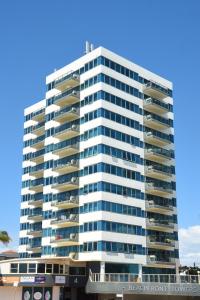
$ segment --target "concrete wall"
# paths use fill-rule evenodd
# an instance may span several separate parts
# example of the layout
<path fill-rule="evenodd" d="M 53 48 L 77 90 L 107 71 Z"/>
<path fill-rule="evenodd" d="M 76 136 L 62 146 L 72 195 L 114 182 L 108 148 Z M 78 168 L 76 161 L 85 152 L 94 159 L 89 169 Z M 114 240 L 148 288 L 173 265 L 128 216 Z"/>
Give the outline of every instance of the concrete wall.
<path fill-rule="evenodd" d="M 0 300 L 21 300 L 22 298 L 22 287 L 0 287 Z"/>

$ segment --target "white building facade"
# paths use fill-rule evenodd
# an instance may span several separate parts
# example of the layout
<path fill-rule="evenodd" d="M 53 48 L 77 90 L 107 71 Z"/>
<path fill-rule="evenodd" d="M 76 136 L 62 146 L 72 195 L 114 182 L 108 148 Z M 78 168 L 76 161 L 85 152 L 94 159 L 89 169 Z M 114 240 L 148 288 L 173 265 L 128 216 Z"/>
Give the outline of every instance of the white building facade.
<path fill-rule="evenodd" d="M 174 143 L 172 83 L 161 77 L 100 46 L 61 69 L 54 72 L 46 78 L 47 89 L 45 99 L 25 109 L 23 163 L 21 215 L 20 220 L 20 243 L 19 250 L 21 258 L 44 258 L 69 257 L 79 261 L 84 261 L 97 272 L 106 273 L 163 274 L 174 274 L 179 266 L 178 247 Z"/>

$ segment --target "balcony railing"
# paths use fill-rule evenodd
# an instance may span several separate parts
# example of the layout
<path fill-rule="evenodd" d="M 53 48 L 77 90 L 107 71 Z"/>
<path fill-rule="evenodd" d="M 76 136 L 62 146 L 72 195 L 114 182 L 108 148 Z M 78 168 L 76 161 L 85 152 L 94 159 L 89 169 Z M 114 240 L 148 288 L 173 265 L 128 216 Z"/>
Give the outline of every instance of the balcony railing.
<path fill-rule="evenodd" d="M 79 143 L 73 144 L 69 144 L 63 145 L 59 143 L 57 144 L 55 144 L 53 152 L 53 154 L 56 154 L 60 156 L 60 157 L 67 156 L 75 154 L 79 152 Z"/>
<path fill-rule="evenodd" d="M 172 151 L 161 148 L 149 148 L 145 150 L 145 158 L 149 159 L 154 161 L 154 160 L 158 162 L 162 162 L 167 160 L 171 160 L 173 158 Z"/>
<path fill-rule="evenodd" d="M 171 168 L 167 166 L 155 165 L 150 165 L 145 167 L 146 175 L 153 178 L 163 179 L 172 177 L 172 172 Z"/>
<path fill-rule="evenodd" d="M 160 146 L 164 146 L 168 144 L 172 143 L 172 142 L 169 135 L 162 133 L 156 134 L 155 132 L 151 131 L 147 131 L 146 133 L 145 131 L 144 139 L 149 143 L 150 143 Z"/>
<path fill-rule="evenodd" d="M 68 105 L 72 105 L 80 101 L 80 95 L 79 91 L 75 90 L 71 90 L 55 95 L 54 100 L 54 104 L 59 105 L 61 107 Z"/>
<path fill-rule="evenodd" d="M 172 223 L 169 221 L 161 221 L 157 219 L 157 220 L 153 218 L 149 218 L 151 219 L 147 219 L 146 224 L 147 228 L 150 229 L 162 229 L 162 231 L 166 231 L 166 232 L 170 231 L 170 232 L 174 230 L 174 223 Z"/>
<path fill-rule="evenodd" d="M 55 236 L 51 237 L 51 238 L 50 242 L 54 244 L 57 244 L 58 247 L 62 245 L 62 246 L 66 245 L 70 246 L 74 245 L 78 245 L 78 234 L 74 233 L 72 233 L 67 235 L 65 234 L 66 235 L 60 234 L 56 234 Z"/>
<path fill-rule="evenodd" d="M 170 249 L 175 247 L 175 241 L 168 238 L 149 237 L 147 239 L 147 243 L 148 247 L 152 248 L 165 249 Z"/>
<path fill-rule="evenodd" d="M 171 126 L 170 121 L 170 120 L 159 116 L 154 114 L 148 114 L 144 116 L 144 122 L 146 125 L 151 127 L 155 129 L 162 130 L 170 127 Z"/>
<path fill-rule="evenodd" d="M 60 122 L 67 121 L 71 121 L 77 119 L 79 116 L 79 109 L 75 107 L 67 106 L 60 110 L 56 112 L 55 111 L 54 120 Z"/>
<path fill-rule="evenodd" d="M 73 159 L 70 159 L 72 160 L 67 162 L 61 161 L 55 162 L 55 164 L 52 169 L 54 171 L 58 172 L 60 174 L 66 173 L 65 174 L 73 172 L 78 170 L 78 164 L 77 160 Z"/>
<path fill-rule="evenodd" d="M 42 221 L 43 217 L 43 216 L 42 212 L 37 212 L 39 213 L 31 214 L 28 216 L 28 220 L 35 221 Z"/>
<path fill-rule="evenodd" d="M 78 207 L 79 205 L 79 201 L 78 196 L 71 196 L 69 197 L 64 197 L 64 199 L 62 199 L 58 198 L 58 199 L 53 201 L 51 204 L 51 206 L 56 207 L 62 209 L 67 208 L 71 208 Z"/>
<path fill-rule="evenodd" d="M 41 237 L 42 235 L 42 228 L 32 228 L 27 231 L 27 235 L 33 236 L 36 237 Z"/>
<path fill-rule="evenodd" d="M 41 149 L 35 152 L 32 152 L 31 154 L 30 161 L 37 163 L 41 163 L 44 159 L 44 155 L 45 151 L 44 149 Z"/>
<path fill-rule="evenodd" d="M 171 90 L 166 87 L 165 87 L 158 83 L 156 82 L 150 81 L 144 85 L 143 89 L 144 93 L 151 97 L 159 99 L 161 99 L 161 100 L 167 97 L 172 97 L 172 93 Z"/>
<path fill-rule="evenodd" d="M 36 138 L 31 141 L 31 147 L 36 148 L 34 149 L 39 149 L 43 147 L 44 147 L 45 134 L 43 135 L 42 135 Z"/>
<path fill-rule="evenodd" d="M 79 225 L 79 221 L 78 214 L 70 214 L 69 216 L 65 215 L 60 215 L 51 221 L 52 226 L 53 225 L 57 225 L 59 227 L 63 227 L 61 226 L 68 227 L 77 226 Z"/>
<path fill-rule="evenodd" d="M 145 183 L 145 190 L 146 192 L 154 195 L 158 195 L 163 196 L 172 194 L 173 192 L 172 188 L 170 184 L 168 185 L 160 185 L 153 182 L 149 182 Z"/>
<path fill-rule="evenodd" d="M 165 204 L 161 205 L 161 204 L 154 202 L 156 201 L 150 200 L 148 201 L 146 201 L 146 208 L 148 211 L 159 212 L 172 212 L 173 210 L 173 206 L 169 204 Z"/>
<path fill-rule="evenodd" d="M 32 199 L 28 201 L 28 204 L 34 207 L 42 207 L 43 201 L 43 199 L 40 199 L 36 200 Z"/>
<path fill-rule="evenodd" d="M 43 119 L 44 119 L 45 115 L 45 109 L 43 109 L 45 108 L 41 109 L 31 114 L 31 119 L 39 122 L 40 121 Z"/>
<path fill-rule="evenodd" d="M 176 261 L 175 262 L 175 258 L 169 257 L 159 257 L 155 255 L 149 255 L 147 258 L 147 264 L 150 265 L 175 265 Z"/>
<path fill-rule="evenodd" d="M 66 89 L 68 88 L 72 88 L 78 85 L 79 85 L 80 79 L 80 78 L 79 74 L 72 71 L 59 77 L 55 80 L 55 88 L 61 90 L 61 91 Z"/>
<path fill-rule="evenodd" d="M 27 245 L 27 251 L 30 251 L 36 253 L 40 253 L 42 250 L 41 244 L 31 244 Z"/>
<path fill-rule="evenodd" d="M 54 188 L 60 190 L 72 190 L 78 188 L 79 184 L 79 180 L 78 177 L 72 177 L 69 181 L 68 178 L 65 182 L 65 180 L 61 180 L 56 182 L 52 184 L 52 188 Z"/>
<path fill-rule="evenodd" d="M 55 137 L 61 140 L 66 139 L 72 138 L 79 135 L 79 126 L 75 124 L 74 124 L 70 126 L 67 124 L 65 124 L 60 126 L 55 130 L 54 137 Z"/>
<path fill-rule="evenodd" d="M 39 124 L 32 126 L 32 133 L 38 135 L 40 135 L 44 132 L 45 128 L 45 121 L 40 122 Z"/>
<path fill-rule="evenodd" d="M 167 112 L 170 111 L 170 107 L 169 104 L 163 102 L 153 98 L 148 98 L 144 100 L 144 106 L 145 110 L 155 113 L 159 113 L 162 114 Z"/>
<path fill-rule="evenodd" d="M 110 282 L 110 283 L 114 282 L 118 283 L 122 282 L 135 283 L 133 282 L 140 283 L 148 283 L 154 282 L 159 284 L 160 283 L 195 283 L 200 284 L 200 276 L 196 275 L 190 275 L 168 274 L 142 274 L 141 276 L 137 274 L 127 273 L 94 273 L 90 272 L 89 277 L 90 282 Z"/>

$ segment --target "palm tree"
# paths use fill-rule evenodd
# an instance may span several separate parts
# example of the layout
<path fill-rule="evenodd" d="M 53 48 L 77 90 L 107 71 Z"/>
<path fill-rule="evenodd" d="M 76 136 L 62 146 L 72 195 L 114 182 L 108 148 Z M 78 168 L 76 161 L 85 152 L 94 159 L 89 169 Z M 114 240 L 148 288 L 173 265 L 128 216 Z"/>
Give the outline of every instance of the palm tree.
<path fill-rule="evenodd" d="M 6 231 L 0 231 L 0 242 L 1 242 L 6 245 L 7 244 L 11 241 L 11 239 Z"/>

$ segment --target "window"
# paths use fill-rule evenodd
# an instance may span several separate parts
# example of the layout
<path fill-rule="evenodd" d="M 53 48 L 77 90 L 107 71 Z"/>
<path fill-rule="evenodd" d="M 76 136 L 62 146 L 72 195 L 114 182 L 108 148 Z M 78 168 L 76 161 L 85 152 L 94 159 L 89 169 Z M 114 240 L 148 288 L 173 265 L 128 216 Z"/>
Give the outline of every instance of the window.
<path fill-rule="evenodd" d="M 59 272 L 59 265 L 58 264 L 54 264 L 53 267 L 53 272 L 54 274 L 58 274 Z"/>
<path fill-rule="evenodd" d="M 27 273 L 27 264 L 22 263 L 20 264 L 19 265 L 19 273 Z"/>
<path fill-rule="evenodd" d="M 18 273 L 18 264 L 14 264 L 16 263 L 13 264 L 13 263 L 10 265 L 10 272 L 13 273 Z"/>
<path fill-rule="evenodd" d="M 46 273 L 52 273 L 52 264 L 47 264 L 46 267 Z"/>
<path fill-rule="evenodd" d="M 64 266 L 62 265 L 60 265 L 60 274 L 63 274 L 64 270 Z"/>
<path fill-rule="evenodd" d="M 38 264 L 37 273 L 45 273 L 45 264 Z"/>
<path fill-rule="evenodd" d="M 36 273 L 36 264 L 29 264 L 28 269 L 28 273 Z"/>

